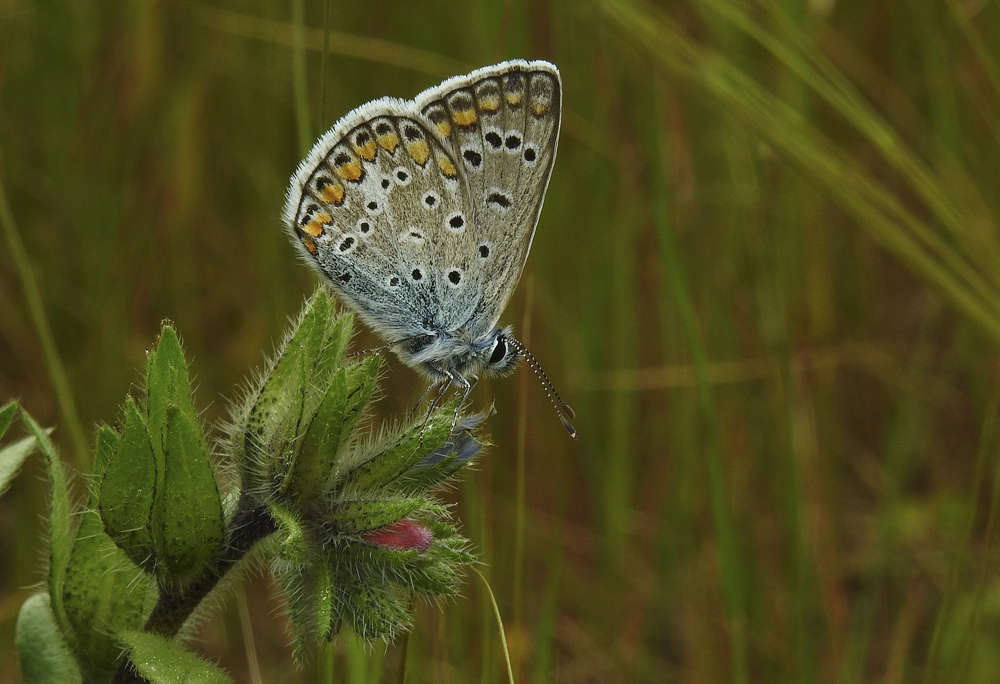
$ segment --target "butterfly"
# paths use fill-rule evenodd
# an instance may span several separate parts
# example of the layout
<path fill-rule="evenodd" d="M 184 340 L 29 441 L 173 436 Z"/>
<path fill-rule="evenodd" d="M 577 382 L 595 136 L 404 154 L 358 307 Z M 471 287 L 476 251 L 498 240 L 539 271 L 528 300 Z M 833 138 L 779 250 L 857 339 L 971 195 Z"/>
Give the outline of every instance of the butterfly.
<path fill-rule="evenodd" d="M 562 85 L 558 68 L 546 61 L 510 60 L 449 79 L 409 100 L 384 97 L 354 108 L 321 137 L 291 177 L 283 220 L 302 257 L 323 275 L 338 295 L 378 334 L 405 364 L 428 377 L 439 389 L 431 410 L 453 384 L 463 389 L 463 403 L 480 375 L 506 376 L 525 358 L 541 381 L 561 421 L 572 436 L 577 434 L 567 418 L 575 414 L 559 397 L 535 359 L 499 320 L 525 266 L 556 155 L 561 121 Z"/>

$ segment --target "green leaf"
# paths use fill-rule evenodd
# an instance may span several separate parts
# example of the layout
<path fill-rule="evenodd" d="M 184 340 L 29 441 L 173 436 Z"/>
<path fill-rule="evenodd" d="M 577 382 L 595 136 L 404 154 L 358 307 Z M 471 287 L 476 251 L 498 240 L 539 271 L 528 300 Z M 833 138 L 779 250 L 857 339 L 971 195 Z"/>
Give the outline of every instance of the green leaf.
<path fill-rule="evenodd" d="M 197 414 L 194 408 L 186 363 L 180 343 L 172 324 L 164 322 L 155 350 L 149 354 L 147 361 L 147 425 L 154 451 L 158 457 L 163 453 L 168 421 L 168 414 L 170 407 L 180 410 L 193 422 L 197 422 Z"/>
<path fill-rule="evenodd" d="M 436 542 L 441 542 L 445 540 L 449 540 L 456 537 L 457 533 L 457 529 L 451 525 L 438 520 L 422 519 L 421 522 L 429 528 Z M 465 539 L 458 537 L 458 542 L 462 544 L 468 543 Z"/>
<path fill-rule="evenodd" d="M 63 599 L 64 608 L 71 630 L 69 640 L 88 676 L 88 681 L 108 680 L 114 672 L 121 652 L 120 646 L 111 635 L 122 629 L 140 629 L 145 619 L 144 607 L 153 589 L 152 577 L 136 567 L 102 530 L 102 523 L 96 512 L 85 511 L 67 569 Z"/>
<path fill-rule="evenodd" d="M 344 370 L 346 375 L 347 403 L 344 418 L 344 425 L 338 449 L 344 444 L 344 439 L 363 416 L 366 407 L 370 401 L 375 389 L 381 369 L 381 358 L 373 355 L 361 362 L 347 366 Z"/>
<path fill-rule="evenodd" d="M 1 440 L 4 436 L 18 410 L 18 403 L 14 400 L 8 400 L 0 409 L 0 438 Z"/>
<path fill-rule="evenodd" d="M 428 506 L 429 502 L 422 498 L 412 498 L 410 499 L 378 500 L 359 500 L 338 502 L 332 510 L 323 516 L 324 526 L 332 536 L 347 536 L 359 534 L 384 526 L 402 519 L 417 510 Z"/>
<path fill-rule="evenodd" d="M 333 615 L 333 589 L 331 573 L 328 564 L 321 562 L 316 562 L 316 577 L 312 600 L 315 606 L 315 620 L 319 637 L 330 638 L 335 634 L 331 632 L 331 619 Z"/>
<path fill-rule="evenodd" d="M 156 489 L 152 517 L 152 535 L 156 554 L 157 572 L 161 579 L 187 581 L 219 552 L 224 538 L 224 522 L 222 504 L 213 468 L 197 421 L 181 408 L 170 406 L 167 411 L 167 428 L 164 447 L 164 471 L 163 486 Z"/>
<path fill-rule="evenodd" d="M 459 577 L 451 565 L 443 562 L 429 562 L 424 565 L 411 568 L 407 576 L 407 581 L 401 583 L 420 593 L 433 596 L 452 595 L 457 594 Z"/>
<path fill-rule="evenodd" d="M 442 540 L 429 550 L 428 554 L 438 560 L 452 564 L 460 564 L 464 565 L 476 562 L 477 558 L 475 555 L 465 550 L 469 544 L 466 539 L 456 539 Z"/>
<path fill-rule="evenodd" d="M 151 516 L 158 469 L 151 439 L 144 420 L 132 398 L 128 396 L 124 408 L 124 427 L 115 452 L 103 473 L 98 506 L 105 530 L 117 546 L 122 549 L 135 564 L 149 571 L 153 570 L 155 557 L 151 531 Z M 98 433 L 98 453 L 111 447 L 114 440 L 105 432 L 114 432 L 105 427 Z"/>
<path fill-rule="evenodd" d="M 469 562 L 472 558 L 467 555 L 459 555 L 446 549 L 442 550 L 436 542 L 425 554 L 414 550 L 403 551 L 352 543 L 347 551 L 337 558 L 337 563 L 346 569 L 355 568 L 366 568 L 366 573 L 427 595 L 454 595 L 457 591 L 459 578 L 455 566 Z"/>
<path fill-rule="evenodd" d="M 320 288 L 312 298 L 317 299 L 322 299 L 326 302 L 317 313 L 319 317 L 325 319 L 325 326 L 324 337 L 320 347 L 317 351 L 313 376 L 318 379 L 332 378 L 332 374 L 344 365 L 345 360 L 344 356 L 353 331 L 353 316 L 349 313 L 339 315 L 335 314 L 333 302 L 325 288 Z M 320 387 L 321 392 L 326 388 Z"/>
<path fill-rule="evenodd" d="M 328 297 L 317 295 L 309 300 L 292 334 L 282 346 L 275 362 L 270 370 L 247 419 L 245 450 L 252 460 L 266 464 L 265 482 L 283 479 L 306 407 L 306 399 L 313 381 L 312 372 L 324 346 L 326 328 L 331 306 Z"/>
<path fill-rule="evenodd" d="M 51 608 L 49 593 L 40 592 L 30 597 L 21 607 L 17 621 L 15 638 L 18 651 L 22 684 L 81 684 L 82 676 L 69 648 L 65 641 L 57 624 Z"/>
<path fill-rule="evenodd" d="M 279 531 L 275 537 L 280 539 L 280 556 L 294 565 L 300 565 L 306 562 L 308 551 L 306 543 L 304 530 L 298 517 L 288 509 L 272 501 L 268 506 L 268 510 L 278 524 Z"/>
<path fill-rule="evenodd" d="M 355 425 L 361 418 L 374 390 L 380 367 L 380 360 L 375 356 L 367 361 L 337 370 L 302 439 L 297 453 L 285 479 L 283 493 L 300 503 L 315 499 L 325 490 L 342 444 L 350 435 Z"/>
<path fill-rule="evenodd" d="M 333 594 L 330 605 L 330 615 L 328 625 L 325 632 L 325 639 L 330 640 L 340 633 L 347 621 L 347 615 L 349 608 L 347 600 L 347 594 L 341 590 L 341 586 L 337 581 L 333 581 L 331 584 Z"/>
<path fill-rule="evenodd" d="M 455 404 L 451 403 L 433 413 L 426 422 L 426 428 L 422 418 L 401 433 L 384 440 L 390 445 L 375 456 L 349 470 L 338 487 L 342 491 L 361 492 L 389 485 L 416 464 L 442 447 L 450 437 L 454 416 Z"/>
<path fill-rule="evenodd" d="M 347 401 L 346 372 L 342 368 L 335 376 L 316 414 L 312 419 L 297 449 L 290 455 L 281 486 L 282 495 L 299 504 L 315 500 L 324 490 L 330 477 L 343 428 Z"/>
<path fill-rule="evenodd" d="M 465 466 L 469 464 L 482 447 L 482 443 L 475 438 L 471 433 L 464 430 L 456 430 L 448 441 L 436 450 L 416 463 L 391 484 L 394 489 L 403 492 L 416 492 L 433 486 L 443 481 Z M 489 414 L 483 414 L 466 419 L 462 422 L 479 425 Z"/>
<path fill-rule="evenodd" d="M 48 521 L 49 531 L 49 589 L 52 600 L 51 607 L 57 622 L 64 632 L 69 632 L 69 627 L 62 603 L 66 571 L 72 549 L 74 538 L 71 522 L 71 507 L 66 471 L 46 430 L 42 429 L 28 413 L 22 409 L 21 414 L 23 420 L 37 441 L 40 450 L 47 459 L 51 490 Z"/>
<path fill-rule="evenodd" d="M 96 440 L 94 470 L 98 475 L 103 475 L 120 447 L 121 437 L 113 428 L 103 424 L 98 426 Z"/>
<path fill-rule="evenodd" d="M 152 684 L 231 684 L 232 680 L 223 670 L 193 653 L 184 649 L 179 642 L 157 635 L 134 631 L 126 631 L 119 634 L 128 651 L 129 657 L 139 674 Z"/>
<path fill-rule="evenodd" d="M 16 442 L 0 449 L 0 494 L 4 493 L 26 459 L 37 448 L 37 442 L 35 436 L 28 436 Z"/>
<path fill-rule="evenodd" d="M 360 637 L 369 642 L 379 639 L 392 639 L 397 633 L 406 630 L 410 623 L 410 616 L 407 608 L 409 600 L 396 589 L 385 583 L 370 583 L 361 579 L 354 579 L 350 582 L 349 605 L 347 616 L 352 630 Z"/>
<path fill-rule="evenodd" d="M 319 638 L 332 637 L 331 628 L 331 617 L 336 611 L 334 604 L 336 592 L 328 566 L 319 558 L 312 558 L 307 565 L 285 567 L 280 575 L 289 614 L 295 629 L 295 657 L 300 660 L 304 660 L 309 652 L 309 646 Z"/>

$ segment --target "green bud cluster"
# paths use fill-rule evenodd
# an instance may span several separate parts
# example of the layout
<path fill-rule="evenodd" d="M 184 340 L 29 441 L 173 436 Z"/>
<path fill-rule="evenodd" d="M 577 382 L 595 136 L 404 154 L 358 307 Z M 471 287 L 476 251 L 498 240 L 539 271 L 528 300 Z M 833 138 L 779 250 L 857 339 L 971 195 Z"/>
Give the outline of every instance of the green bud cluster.
<path fill-rule="evenodd" d="M 156 588 L 152 576 L 138 568 L 102 530 L 103 524 L 96 510 L 98 487 L 91 487 L 87 506 L 78 516 L 72 513 L 67 473 L 49 436 L 27 413 L 22 412 L 22 419 L 31 432 L 33 441 L 46 459 L 50 481 L 48 590 L 38 593 L 25 602 L 18 617 L 17 638 L 23 681 L 27 684 L 38 682 L 65 682 L 69 684 L 85 684 L 110 681 L 121 659 L 122 647 L 117 635 L 124 631 L 140 629 L 156 598 Z M 109 438 L 118 436 L 109 428 L 98 429 L 97 460 L 106 459 L 113 449 Z M 0 462 L 5 461 L 10 448 L 0 450 Z"/>
<path fill-rule="evenodd" d="M 382 429 L 377 435 L 359 427 L 373 398 L 380 368 L 377 355 L 353 360 L 345 354 L 353 327 L 350 315 L 337 316 L 328 291 L 321 289 L 310 299 L 277 353 L 234 408 L 214 459 L 193 402 L 186 362 L 174 327 L 167 322 L 147 359 L 144 395 L 125 399 L 117 425 L 98 427 L 94 461 L 96 475 L 89 489 L 87 507 L 77 516 L 70 501 L 68 478 L 47 432 L 22 412 L 32 438 L 0 450 L 0 489 L 34 445 L 47 457 L 51 483 L 49 588 L 24 604 L 18 624 L 18 642 L 25 682 L 131 682 L 138 676 L 153 684 L 181 681 L 225 682 L 229 678 L 219 669 L 185 650 L 175 637 L 227 573 L 253 551 L 265 554 L 284 592 L 296 636 L 296 655 L 303 659 L 319 639 L 330 639 L 346 627 L 367 641 L 390 639 L 407 626 L 413 596 L 437 597 L 456 594 L 461 567 L 475 561 L 444 507 L 432 493 L 476 457 L 482 445 L 473 435 L 487 415 L 459 417 L 457 400 L 409 424 Z M 0 437 L 6 429 L 18 407 L 11 403 L 0 407 Z M 220 489 L 220 466 L 232 475 Z"/>
<path fill-rule="evenodd" d="M 285 591 L 290 616 L 296 629 L 297 653 L 301 656 L 317 638 L 331 638 L 346 625 L 365 640 L 389 639 L 407 626 L 412 595 L 441 596 L 456 593 L 459 566 L 475 560 L 466 550 L 467 542 L 449 522 L 448 512 L 427 493 L 469 463 L 482 445 L 470 434 L 486 417 L 477 415 L 455 424 L 456 405 L 452 403 L 411 425 L 387 429 L 376 439 L 355 429 L 371 399 L 379 373 L 379 358 L 371 355 L 351 364 L 344 355 L 352 325 L 350 315 L 334 316 L 331 298 L 322 290 L 313 296 L 274 360 L 247 394 L 230 427 L 229 449 L 240 466 L 246 506 L 265 504 L 280 529 L 268 546 L 275 573 Z"/>
<path fill-rule="evenodd" d="M 177 335 L 170 324 L 164 324 L 155 349 L 148 354 L 146 374 L 146 402 L 141 408 L 130 396 L 124 405 L 120 432 L 102 429 L 99 445 L 108 455 L 101 482 L 98 507 L 107 535 L 136 565 L 154 574 L 161 583 L 186 583 L 217 555 L 224 541 L 225 527 L 222 504 L 212 461 L 193 405 L 186 364 Z"/>
<path fill-rule="evenodd" d="M 240 408 L 231 428 L 231 450 L 240 464 L 244 493 L 263 502 L 277 501 L 308 507 L 327 487 L 342 454 L 354 440 L 353 430 L 362 418 L 374 391 L 380 367 L 378 356 L 369 356 L 357 363 L 346 364 L 345 353 L 354 323 L 350 315 L 334 316 L 333 301 L 321 290 L 310 299 L 300 317 L 274 359 Z"/>

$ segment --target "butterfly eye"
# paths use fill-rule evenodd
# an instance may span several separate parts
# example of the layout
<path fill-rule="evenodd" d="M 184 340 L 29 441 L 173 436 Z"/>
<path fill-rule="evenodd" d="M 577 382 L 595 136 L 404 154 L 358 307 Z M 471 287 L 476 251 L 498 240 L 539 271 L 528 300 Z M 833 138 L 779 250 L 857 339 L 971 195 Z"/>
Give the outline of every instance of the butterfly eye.
<path fill-rule="evenodd" d="M 489 365 L 495 365 L 501 362 L 505 358 L 507 351 L 507 347 L 503 336 L 498 336 L 495 342 L 495 345 L 489 361 Z"/>

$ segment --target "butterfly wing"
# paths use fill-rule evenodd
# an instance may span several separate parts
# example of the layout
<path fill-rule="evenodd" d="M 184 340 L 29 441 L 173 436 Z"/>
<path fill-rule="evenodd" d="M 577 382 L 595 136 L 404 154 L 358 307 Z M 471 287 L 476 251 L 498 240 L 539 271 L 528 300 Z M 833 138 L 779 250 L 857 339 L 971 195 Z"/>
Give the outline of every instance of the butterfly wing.
<path fill-rule="evenodd" d="M 451 319 L 469 319 L 477 304 L 480 288 L 473 272 L 474 236 L 470 229 L 471 215 L 457 165 L 412 101 L 385 98 L 365 104 L 349 113 L 318 141 L 291 179 L 283 218 L 304 259 L 324 274 L 337 293 L 383 338 L 391 342 L 426 333 L 441 325 L 443 309 Z"/>
<path fill-rule="evenodd" d="M 474 241 L 470 246 L 478 297 L 471 315 L 461 323 L 474 339 L 487 335 L 496 325 L 518 281 L 528 254 L 556 155 L 561 117 L 561 79 L 557 68 L 549 62 L 512 60 L 453 78 L 416 96 L 416 106 L 452 159 L 457 160 L 460 179 L 465 188 Z M 468 306 L 446 306 L 464 314 Z"/>
<path fill-rule="evenodd" d="M 528 254 L 556 153 L 561 113 L 561 84 L 557 68 L 549 63 L 515 60 L 450 79 L 410 101 L 385 98 L 365 104 L 349 113 L 318 141 L 291 179 L 283 218 L 304 259 L 324 274 L 334 289 L 384 339 L 393 342 L 429 334 L 442 343 L 429 355 L 446 368 L 456 352 L 444 339 L 470 339 L 473 346 L 492 332 L 518 281 Z M 407 353 L 399 356 L 418 370 L 422 365 Z"/>

